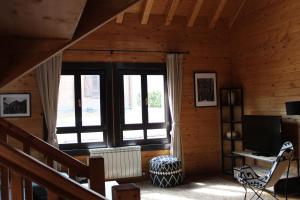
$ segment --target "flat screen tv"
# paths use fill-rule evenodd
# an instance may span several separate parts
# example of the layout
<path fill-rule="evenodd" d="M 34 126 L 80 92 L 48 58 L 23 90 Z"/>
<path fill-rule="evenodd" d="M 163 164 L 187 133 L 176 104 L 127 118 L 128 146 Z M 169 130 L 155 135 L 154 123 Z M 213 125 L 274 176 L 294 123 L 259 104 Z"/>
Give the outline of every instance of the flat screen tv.
<path fill-rule="evenodd" d="M 281 132 L 282 122 L 282 118 L 279 116 L 269 116 L 247 115 L 243 115 L 243 142 L 244 148 L 257 152 L 258 155 L 274 156 L 277 155 L 280 150 L 282 143 L 282 136 Z"/>

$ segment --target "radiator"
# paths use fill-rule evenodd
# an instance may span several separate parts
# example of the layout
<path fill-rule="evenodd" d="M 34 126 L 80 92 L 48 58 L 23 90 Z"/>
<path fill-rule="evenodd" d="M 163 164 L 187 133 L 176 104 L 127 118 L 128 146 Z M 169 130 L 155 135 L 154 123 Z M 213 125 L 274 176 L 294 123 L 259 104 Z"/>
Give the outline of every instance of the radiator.
<path fill-rule="evenodd" d="M 141 162 L 141 147 L 139 146 L 130 146 L 128 147 L 106 148 L 104 148 L 90 149 L 90 155 L 91 157 L 95 157 L 100 156 L 104 158 L 105 172 L 105 178 L 108 180 L 121 178 L 125 178 L 141 176 L 142 175 Z"/>

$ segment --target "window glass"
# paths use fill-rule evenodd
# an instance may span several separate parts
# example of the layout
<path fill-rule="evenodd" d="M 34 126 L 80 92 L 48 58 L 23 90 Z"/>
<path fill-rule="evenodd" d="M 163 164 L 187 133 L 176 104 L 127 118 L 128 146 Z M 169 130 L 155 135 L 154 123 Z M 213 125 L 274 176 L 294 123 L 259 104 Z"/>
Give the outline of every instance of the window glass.
<path fill-rule="evenodd" d="M 57 119 L 57 127 L 71 127 L 75 126 L 75 100 L 74 79 L 74 75 L 61 75 L 60 81 L 59 92 L 58 100 Z"/>
<path fill-rule="evenodd" d="M 77 143 L 78 141 L 77 137 L 77 133 L 70 133 L 66 134 L 60 133 L 61 134 L 57 134 L 58 145 L 59 144 L 68 144 Z"/>
<path fill-rule="evenodd" d="M 100 76 L 98 75 L 81 75 L 81 99 L 82 119 L 82 126 L 99 125 L 101 125 L 101 121 L 100 92 Z"/>
<path fill-rule="evenodd" d="M 125 124 L 137 124 L 142 123 L 142 106 L 141 85 L 141 76 L 139 75 L 125 75 L 123 76 L 124 94 L 124 106 Z"/>
<path fill-rule="evenodd" d="M 148 109 L 148 122 L 151 123 L 161 122 L 165 122 L 165 111 L 164 90 L 164 76 L 162 75 L 147 75 L 147 91 L 148 99 L 147 103 Z"/>
<path fill-rule="evenodd" d="M 104 141 L 103 138 L 103 132 L 84 132 L 86 133 L 81 133 L 81 142 L 84 143 L 102 142 Z"/>
<path fill-rule="evenodd" d="M 125 130 L 127 131 L 123 131 L 123 139 L 124 141 L 129 140 L 140 140 L 144 139 L 144 137 L 143 130 Z"/>
<path fill-rule="evenodd" d="M 166 138 L 167 138 L 167 130 L 165 129 L 148 129 L 147 132 L 147 138 L 150 139 Z"/>

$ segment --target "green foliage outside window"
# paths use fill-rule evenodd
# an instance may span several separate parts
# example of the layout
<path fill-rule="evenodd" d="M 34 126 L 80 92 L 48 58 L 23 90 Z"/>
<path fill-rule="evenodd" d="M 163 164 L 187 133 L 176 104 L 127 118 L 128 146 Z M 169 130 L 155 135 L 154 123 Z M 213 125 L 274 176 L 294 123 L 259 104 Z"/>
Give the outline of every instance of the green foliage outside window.
<path fill-rule="evenodd" d="M 160 107 L 162 106 L 161 97 L 161 93 L 158 91 L 154 91 L 149 93 L 148 94 L 148 103 L 150 107 Z"/>

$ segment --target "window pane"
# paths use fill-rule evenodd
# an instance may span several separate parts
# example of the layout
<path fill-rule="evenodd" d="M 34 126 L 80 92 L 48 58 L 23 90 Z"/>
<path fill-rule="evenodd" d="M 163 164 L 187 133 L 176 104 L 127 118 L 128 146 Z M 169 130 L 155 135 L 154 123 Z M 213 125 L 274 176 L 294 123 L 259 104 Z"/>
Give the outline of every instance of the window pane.
<path fill-rule="evenodd" d="M 165 122 L 165 113 L 164 94 L 164 76 L 162 75 L 147 75 L 147 82 L 148 102 L 148 122 L 150 123 L 161 122 Z"/>
<path fill-rule="evenodd" d="M 74 76 L 72 75 L 62 75 L 60 79 L 59 94 L 58 100 L 57 127 L 71 127 L 75 126 L 75 107 L 74 86 Z"/>
<path fill-rule="evenodd" d="M 141 90 L 141 76 L 139 75 L 125 75 L 123 76 L 124 82 L 124 102 L 125 124 L 135 124 L 142 123 L 142 108 L 141 101 L 142 103 Z"/>
<path fill-rule="evenodd" d="M 127 131 L 123 131 L 123 139 L 124 141 L 129 140 L 140 140 L 144 139 L 144 135 L 143 130 L 125 130 Z"/>
<path fill-rule="evenodd" d="M 65 144 L 76 143 L 78 142 L 77 137 L 77 133 L 70 133 L 66 134 L 57 134 L 58 144 Z"/>
<path fill-rule="evenodd" d="M 94 125 L 101 125 L 101 120 L 100 99 L 100 76 L 98 75 L 81 75 L 81 96 L 82 116 L 82 124 L 83 126 Z"/>
<path fill-rule="evenodd" d="M 165 129 L 148 129 L 147 132 L 147 138 L 150 139 L 163 138 L 167 138 L 167 130 Z"/>
<path fill-rule="evenodd" d="M 81 133 L 81 142 L 84 143 L 100 142 L 103 142 L 103 132 L 87 132 L 85 133 Z"/>

